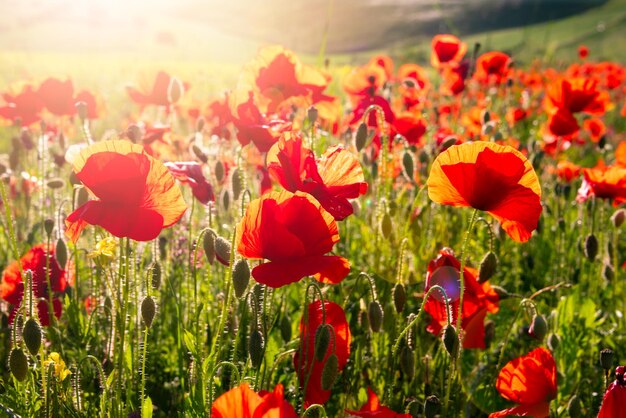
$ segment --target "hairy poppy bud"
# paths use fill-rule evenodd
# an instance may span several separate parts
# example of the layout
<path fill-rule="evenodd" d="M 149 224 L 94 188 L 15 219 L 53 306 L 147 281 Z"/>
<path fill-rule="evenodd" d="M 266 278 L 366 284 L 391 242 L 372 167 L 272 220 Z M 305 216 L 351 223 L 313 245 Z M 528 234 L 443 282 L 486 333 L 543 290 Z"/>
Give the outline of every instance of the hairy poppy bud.
<path fill-rule="evenodd" d="M 486 124 L 490 122 L 491 120 L 491 116 L 489 111 L 487 110 L 486 110 L 483 112 L 482 119 L 483 124 Z"/>
<path fill-rule="evenodd" d="M 560 344 L 560 340 L 557 334 L 552 333 L 548 336 L 547 345 L 548 343 L 548 347 L 551 351 L 555 351 L 558 348 Z"/>
<path fill-rule="evenodd" d="M 233 271 L 233 287 L 235 294 L 236 298 L 241 298 L 245 292 L 248 286 L 250 278 L 250 269 L 248 264 L 245 259 L 240 259 L 234 264 Z"/>
<path fill-rule="evenodd" d="M 380 331 L 382 325 L 383 317 L 383 309 L 378 301 L 374 300 L 369 303 L 368 310 L 368 316 L 367 314 L 369 324 L 372 331 L 376 333 Z"/>
<path fill-rule="evenodd" d="M 57 262 L 61 268 L 61 269 L 65 269 L 68 257 L 68 253 L 66 244 L 62 238 L 58 238 L 55 249 L 55 257 Z"/>
<path fill-rule="evenodd" d="M 54 227 L 54 220 L 49 218 L 44 220 L 44 229 L 48 238 L 50 237 L 53 231 Z"/>
<path fill-rule="evenodd" d="M 205 118 L 202 116 L 200 116 L 197 120 L 195 130 L 196 128 L 196 132 L 202 132 L 206 122 Z"/>
<path fill-rule="evenodd" d="M 184 93 L 184 85 L 179 79 L 175 77 L 171 77 L 170 80 L 167 92 L 168 101 L 170 104 L 174 104 L 178 102 L 181 98 Z"/>
<path fill-rule="evenodd" d="M 130 124 L 127 129 L 126 132 L 126 136 L 134 143 L 139 143 L 142 139 L 142 134 L 141 129 L 138 125 L 134 124 Z"/>
<path fill-rule="evenodd" d="M 497 257 L 493 252 L 489 251 L 483 258 L 480 264 L 478 282 L 483 283 L 491 278 L 497 272 L 498 261 Z"/>
<path fill-rule="evenodd" d="M 151 284 L 153 288 L 158 289 L 160 288 L 162 276 L 162 271 L 160 263 L 158 261 L 154 261 L 149 268 L 149 272 L 148 272 Z"/>
<path fill-rule="evenodd" d="M 321 324 L 317 329 L 315 335 L 314 343 L 315 345 L 314 349 L 315 353 L 315 358 L 319 361 L 323 360 L 327 352 L 331 339 L 331 325 L 327 324 Z"/>
<path fill-rule="evenodd" d="M 84 187 L 80 187 L 77 192 L 76 203 L 76 207 L 79 207 L 85 204 L 89 199 L 89 194 L 86 188 Z"/>
<path fill-rule="evenodd" d="M 404 285 L 401 283 L 397 283 L 393 289 L 393 299 L 395 308 L 397 313 L 401 313 L 403 310 L 407 299 Z"/>
<path fill-rule="evenodd" d="M 510 297 L 510 293 L 505 289 L 502 287 L 494 285 L 491 286 L 498 296 L 501 301 Z"/>
<path fill-rule="evenodd" d="M 220 182 L 222 181 L 225 175 L 225 169 L 224 165 L 221 161 L 217 161 L 215 167 L 214 171 L 215 175 L 217 181 Z"/>
<path fill-rule="evenodd" d="M 415 169 L 415 165 L 413 157 L 410 152 L 406 151 L 405 151 L 402 158 L 402 165 L 404 176 L 405 176 L 407 180 L 412 181 L 414 177 Z"/>
<path fill-rule="evenodd" d="M 42 331 L 40 326 L 38 322 L 33 318 L 29 318 L 24 325 L 22 332 L 23 339 L 28 350 L 34 357 L 38 353 L 41 346 L 42 340 Z"/>
<path fill-rule="evenodd" d="M 230 197 L 231 197 L 228 189 L 224 188 L 222 191 L 221 196 L 221 200 L 222 206 L 225 212 L 229 212 L 228 211 L 230 207 Z"/>
<path fill-rule="evenodd" d="M 585 255 L 590 261 L 594 260 L 598 253 L 599 246 L 597 238 L 594 234 L 589 234 L 585 240 L 584 251 Z"/>
<path fill-rule="evenodd" d="M 46 184 L 50 189 L 57 190 L 63 188 L 65 185 L 65 181 L 59 177 L 55 177 L 48 180 Z"/>
<path fill-rule="evenodd" d="M 535 314 L 537 315 L 534 315 L 528 332 L 532 336 L 541 342 L 545 337 L 548 330 L 548 326 L 544 316 Z"/>
<path fill-rule="evenodd" d="M 144 298 L 141 305 L 141 313 L 142 319 L 146 327 L 150 328 L 156 313 L 156 304 L 154 300 L 151 296 L 147 296 L 149 297 Z"/>
<path fill-rule="evenodd" d="M 355 144 L 356 150 L 360 152 L 366 145 L 368 134 L 368 129 L 366 124 L 362 122 L 358 125 L 357 131 L 355 135 Z"/>
<path fill-rule="evenodd" d="M 427 418 L 434 418 L 440 413 L 441 409 L 441 402 L 438 397 L 432 395 L 427 397 L 424 404 L 424 416 Z"/>
<path fill-rule="evenodd" d="M 207 163 L 208 162 L 208 158 L 206 154 L 204 152 L 198 145 L 194 144 L 192 144 L 191 149 L 196 158 L 203 163 Z"/>
<path fill-rule="evenodd" d="M 83 120 L 87 119 L 88 115 L 88 107 L 86 102 L 82 101 L 79 101 L 75 103 L 75 108 L 80 119 Z"/>
<path fill-rule="evenodd" d="M 618 209 L 611 217 L 611 221 L 613 224 L 615 228 L 620 228 L 626 219 L 626 210 L 622 209 Z"/>
<path fill-rule="evenodd" d="M 9 358 L 9 366 L 10 370 L 13 375 L 19 382 L 23 382 L 27 378 L 29 369 L 28 364 L 28 360 L 24 352 L 21 348 L 14 348 L 11 352 Z"/>
<path fill-rule="evenodd" d="M 456 358 L 458 354 L 459 348 L 459 339 L 457 333 L 455 329 L 452 325 L 446 325 L 443 332 L 443 343 L 446 350 L 452 358 Z"/>
<path fill-rule="evenodd" d="M 409 347 L 405 346 L 400 350 L 400 362 L 399 360 L 401 370 L 407 378 L 408 381 L 411 381 L 413 379 L 415 372 L 415 359 L 413 351 Z"/>
<path fill-rule="evenodd" d="M 327 359 L 322 370 L 321 382 L 321 386 L 323 390 L 330 390 L 335 382 L 338 372 L 338 359 L 337 355 L 333 352 Z"/>
<path fill-rule="evenodd" d="M 291 321 L 288 315 L 287 314 L 283 314 L 281 318 L 280 325 L 280 331 L 282 339 L 286 342 L 290 341 L 292 336 L 292 326 Z"/>
<path fill-rule="evenodd" d="M 230 242 L 221 236 L 217 236 L 215 239 L 215 255 L 217 260 L 224 265 L 228 266 L 230 262 L 231 250 L 231 246 Z"/>
<path fill-rule="evenodd" d="M 237 168 L 235 168 L 232 173 L 231 181 L 232 183 L 232 188 L 233 198 L 234 200 L 238 200 L 241 194 L 243 186 L 243 178 L 242 178 L 240 170 Z"/>
<path fill-rule="evenodd" d="M 380 229 L 382 234 L 384 238 L 388 238 L 391 234 L 393 226 L 390 214 L 386 211 L 381 220 Z"/>
<path fill-rule="evenodd" d="M 264 339 L 262 333 L 258 329 L 254 329 L 249 337 L 248 345 L 248 349 L 249 357 L 251 361 L 253 367 L 258 369 L 263 361 L 265 344 Z"/>
<path fill-rule="evenodd" d="M 614 354 L 613 350 L 607 348 L 600 351 L 600 363 L 602 368 L 607 371 L 612 369 L 614 361 Z"/>
<path fill-rule="evenodd" d="M 484 341 L 486 346 L 488 347 L 492 344 L 491 343 L 495 338 L 495 322 L 490 320 L 485 322 L 485 332 Z"/>
<path fill-rule="evenodd" d="M 310 106 L 307 110 L 307 117 L 310 123 L 313 124 L 317 121 L 318 115 L 318 111 L 316 107 L 314 106 Z"/>
<path fill-rule="evenodd" d="M 571 418 L 578 418 L 582 416 L 583 412 L 582 404 L 580 398 L 576 395 L 573 395 L 568 403 L 567 408 L 568 413 Z"/>
<path fill-rule="evenodd" d="M 215 246 L 216 237 L 217 235 L 213 229 L 207 229 L 203 236 L 203 249 L 208 262 L 212 265 L 214 263 L 216 255 Z"/>

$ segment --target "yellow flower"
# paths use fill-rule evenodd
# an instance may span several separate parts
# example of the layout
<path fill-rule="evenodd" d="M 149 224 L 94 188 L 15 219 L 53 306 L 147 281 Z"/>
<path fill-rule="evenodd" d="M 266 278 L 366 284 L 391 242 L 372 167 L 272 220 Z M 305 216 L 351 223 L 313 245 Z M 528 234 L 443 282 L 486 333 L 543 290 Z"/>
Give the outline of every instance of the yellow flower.
<path fill-rule="evenodd" d="M 46 370 L 51 364 L 54 365 L 54 375 L 59 379 L 57 380 L 62 381 L 71 374 L 70 370 L 66 368 L 66 364 L 57 352 L 53 352 L 49 354 L 48 359 L 44 363 Z"/>
<path fill-rule="evenodd" d="M 112 261 L 115 256 L 117 247 L 117 241 L 111 237 L 107 237 L 98 242 L 94 251 L 90 252 L 87 256 L 95 259 L 96 263 L 102 266 L 108 264 Z"/>

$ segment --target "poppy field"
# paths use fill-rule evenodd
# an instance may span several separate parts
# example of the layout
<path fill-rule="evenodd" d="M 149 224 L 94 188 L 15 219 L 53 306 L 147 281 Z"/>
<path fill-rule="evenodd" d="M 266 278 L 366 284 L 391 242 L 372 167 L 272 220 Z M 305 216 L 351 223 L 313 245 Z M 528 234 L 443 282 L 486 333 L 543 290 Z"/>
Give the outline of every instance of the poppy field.
<path fill-rule="evenodd" d="M 340 72 L 330 60 L 317 66 L 283 46 L 264 46 L 239 71 L 235 81 L 210 98 L 193 95 L 197 81 L 161 70 L 139 80 L 129 75 L 118 102 L 106 103 L 105 94 L 68 78 L 46 77 L 5 86 L 0 91 L 1 182 L 0 287 L 0 415 L 15 417 L 211 417 L 216 418 L 371 417 L 626 417 L 626 239 L 626 65 L 597 58 L 584 44 L 571 50 L 570 61 L 517 63 L 511 54 L 470 44 L 449 33 L 432 37 L 429 60 L 408 63 L 379 53 Z"/>

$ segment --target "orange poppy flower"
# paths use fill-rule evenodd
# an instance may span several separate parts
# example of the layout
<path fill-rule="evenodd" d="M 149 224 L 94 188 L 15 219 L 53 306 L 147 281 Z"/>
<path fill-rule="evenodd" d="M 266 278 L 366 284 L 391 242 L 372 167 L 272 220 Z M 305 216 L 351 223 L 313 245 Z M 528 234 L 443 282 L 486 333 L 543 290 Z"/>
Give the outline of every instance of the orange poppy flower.
<path fill-rule="evenodd" d="M 157 237 L 163 228 L 171 226 L 181 218 L 187 208 L 175 179 L 164 164 L 150 156 L 143 148 L 128 141 L 114 140 L 100 142 L 83 149 L 73 162 L 74 170 L 78 179 L 99 199 L 89 201 L 70 214 L 66 220 L 66 234 L 75 242 L 87 224 L 101 226 L 116 237 L 127 237 L 139 241 L 148 241 Z"/>
<path fill-rule="evenodd" d="M 626 367 L 622 366 L 618 366 L 615 371 L 615 375 L 616 379 L 610 384 L 605 393 L 599 413 L 597 418 L 624 418 L 626 399 Z"/>
<path fill-rule="evenodd" d="M 380 405 L 379 399 L 375 393 L 371 388 L 368 388 L 368 401 L 357 411 L 346 410 L 346 412 L 352 416 L 366 418 L 411 418 L 410 414 L 397 413 L 385 406 Z"/>
<path fill-rule="evenodd" d="M 393 77 L 393 73 L 394 65 L 392 58 L 386 55 L 380 55 L 375 56 L 370 59 L 369 64 L 373 65 L 377 65 L 383 68 L 385 72 L 387 78 L 389 81 Z"/>
<path fill-rule="evenodd" d="M 498 84 L 506 80 L 510 73 L 510 67 L 511 59 L 507 54 L 496 51 L 492 51 L 479 56 L 476 62 L 476 70 L 474 77 L 476 80 L 484 84 L 489 84 L 493 83 Z"/>
<path fill-rule="evenodd" d="M 276 288 L 301 280 L 305 276 L 313 275 L 318 281 L 326 283 L 339 283 L 350 271 L 349 263 L 345 258 L 327 254 L 339 240 L 339 235 L 337 225 L 331 214 L 324 209 L 311 195 L 298 191 L 294 193 L 283 191 L 281 192 L 270 192 L 251 202 L 237 228 L 237 251 L 244 257 L 251 259 L 266 259 L 270 261 L 255 267 L 252 271 L 253 277 L 260 283 Z"/>
<path fill-rule="evenodd" d="M 488 212 L 498 220 L 508 235 L 515 241 L 524 242 L 530 238 L 532 232 L 537 226 L 542 209 L 540 201 L 541 195 L 540 184 L 532 165 L 520 152 L 509 146 L 498 145 L 490 142 L 475 142 L 459 145 L 454 145 L 439 155 L 433 163 L 427 183 L 429 197 L 437 203 L 461 207 L 469 207 Z"/>
<path fill-rule="evenodd" d="M 287 190 L 293 192 L 299 190 L 310 194 L 318 200 L 324 209 L 331 213 L 336 220 L 342 220 L 353 213 L 353 208 L 349 200 L 366 193 L 367 189 L 367 184 L 364 180 L 363 172 L 357 157 L 349 151 L 338 146 L 333 147 L 327 150 L 317 162 L 312 151 L 303 145 L 301 135 L 297 133 L 285 132 L 267 154 L 267 164 L 270 176 Z"/>
<path fill-rule="evenodd" d="M 74 89 L 72 81 L 69 79 L 62 81 L 55 78 L 47 78 L 39 87 L 37 93 L 43 101 L 48 111 L 53 114 L 59 116 L 70 115 L 74 115 L 76 111 L 74 95 Z"/>
<path fill-rule="evenodd" d="M 157 74 L 151 87 L 142 81 L 142 86 L 138 89 L 131 86 L 126 87 L 127 92 L 131 99 L 142 107 L 149 105 L 165 106 L 169 106 L 172 104 L 168 95 L 169 88 L 173 78 L 167 73 L 163 71 L 159 71 Z M 181 85 L 184 91 L 189 88 L 189 84 L 183 81 Z"/>
<path fill-rule="evenodd" d="M 212 416 L 216 418 L 297 418 L 298 416 L 293 408 L 288 402 L 284 400 L 284 390 L 281 384 L 277 384 L 273 392 L 267 392 L 263 391 L 257 394 L 245 383 L 235 388 L 234 388 L 223 394 L 215 400 L 212 406 Z"/>
<path fill-rule="evenodd" d="M 607 93 L 598 89 L 597 81 L 590 78 L 578 78 L 563 78 L 548 86 L 546 96 L 544 100 L 544 108 L 550 113 L 554 112 L 556 108 L 561 109 L 565 109 L 572 113 L 582 112 L 595 115 L 600 115 L 604 113 L 609 103 L 609 98 Z"/>
<path fill-rule="evenodd" d="M 557 176 L 564 182 L 569 183 L 580 176 L 581 171 L 581 167 L 573 163 L 568 160 L 562 160 L 557 163 L 556 172 Z"/>
<path fill-rule="evenodd" d="M 43 101 L 31 85 L 25 85 L 19 94 L 3 93 L 2 98 L 7 105 L 0 106 L 0 117 L 11 121 L 15 124 L 19 123 L 23 126 L 28 126 L 41 120 L 40 114 L 44 107 Z"/>
<path fill-rule="evenodd" d="M 454 96 L 458 95 L 465 90 L 465 80 L 467 77 L 469 70 L 469 61 L 464 60 L 460 63 L 453 65 L 455 66 L 444 67 L 441 73 L 442 78 L 442 82 L 440 86 L 440 92 L 445 95 Z"/>
<path fill-rule="evenodd" d="M 606 126 L 602 120 L 594 117 L 594 118 L 585 119 L 583 123 L 584 129 L 590 134 L 591 142 L 598 143 L 602 137 L 606 134 Z"/>
<path fill-rule="evenodd" d="M 364 66 L 356 68 L 343 79 L 343 88 L 346 93 L 357 98 L 363 96 L 375 96 L 382 87 L 387 81 L 388 78 L 384 68 L 375 63 L 371 63 Z"/>
<path fill-rule="evenodd" d="M 308 306 L 307 311 L 300 324 L 300 342 L 305 345 L 294 355 L 294 365 L 302 387 L 306 384 L 305 393 L 305 405 L 316 404 L 324 404 L 330 398 L 331 390 L 325 390 L 321 388 L 322 371 L 327 360 L 334 353 L 338 358 L 338 373 L 342 371 L 347 363 L 350 354 L 351 334 L 343 309 L 336 303 L 325 301 L 323 307 L 321 301 L 317 300 Z M 332 328 L 333 337 L 321 361 L 318 360 L 315 354 L 315 337 L 317 329 L 321 324 L 329 324 Z M 301 355 L 304 356 L 304 362 L 301 361 Z"/>
<path fill-rule="evenodd" d="M 589 197 L 593 196 L 606 199 L 612 199 L 614 207 L 626 202 L 626 167 L 618 166 L 604 166 L 603 164 L 598 167 L 592 168 L 583 168 L 583 182 L 578 192 L 577 201 L 582 202 L 586 201 Z"/>
<path fill-rule="evenodd" d="M 506 364 L 499 374 L 496 383 L 496 388 L 503 397 L 520 405 L 490 414 L 488 418 L 496 418 L 510 416 L 531 416 L 535 418 L 549 418 L 549 403 L 557 396 L 557 374 L 555 361 L 549 350 L 540 347 L 523 356 L 513 360 Z"/>
<path fill-rule="evenodd" d="M 436 68 L 440 68 L 444 65 L 451 63 L 460 62 L 467 51 L 467 45 L 454 35 L 448 34 L 434 35 L 431 43 L 432 47 L 431 54 L 431 65 Z"/>
<path fill-rule="evenodd" d="M 48 304 L 49 292 L 46 275 L 46 264 L 48 263 L 50 282 L 53 299 L 53 309 L 57 318 L 61 316 L 62 304 L 59 298 L 65 289 L 70 278 L 70 271 L 63 270 L 54 257 L 55 249 L 52 245 L 41 244 L 33 246 L 20 260 L 23 271 L 31 270 L 33 277 L 33 291 L 36 299 L 44 298 L 37 303 L 37 307 L 41 324 L 45 326 L 49 325 L 49 308 Z M 18 262 L 14 261 L 4 270 L 0 284 L 0 296 L 14 307 L 9 318 L 11 323 L 22 301 L 24 293 L 24 286 Z"/>
<path fill-rule="evenodd" d="M 463 303 L 461 325 L 464 332 L 463 347 L 468 349 L 475 348 L 486 349 L 484 321 L 488 312 L 495 313 L 499 310 L 499 297 L 488 282 L 480 284 L 477 280 L 478 272 L 473 268 L 465 267 L 464 272 L 465 291 Z M 449 300 L 450 306 L 452 312 L 451 323 L 456 324 L 458 312 L 460 291 L 460 262 L 454 255 L 451 249 L 446 248 L 440 251 L 437 257 L 429 262 L 426 278 L 426 292 L 435 284 L 443 287 Z M 439 292 L 435 291 L 426 303 L 424 309 L 432 318 L 430 323 L 427 327 L 427 331 L 438 336 L 447 324 L 447 313 L 443 297 Z"/>
<path fill-rule="evenodd" d="M 620 166 L 626 167 L 626 141 L 621 141 L 616 148 L 615 153 L 615 157 L 616 163 Z"/>

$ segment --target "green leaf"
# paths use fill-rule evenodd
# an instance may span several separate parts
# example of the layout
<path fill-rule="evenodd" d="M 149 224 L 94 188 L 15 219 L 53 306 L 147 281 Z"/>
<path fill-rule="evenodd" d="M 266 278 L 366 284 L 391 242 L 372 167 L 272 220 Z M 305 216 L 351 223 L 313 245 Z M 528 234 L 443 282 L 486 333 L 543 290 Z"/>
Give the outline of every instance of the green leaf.
<path fill-rule="evenodd" d="M 184 330 L 183 340 L 188 350 L 195 356 L 197 356 L 196 343 L 196 339 L 194 335 L 190 332 L 188 330 Z"/>
<path fill-rule="evenodd" d="M 143 401 L 142 405 L 141 414 L 141 418 L 150 418 L 152 417 L 153 409 L 152 402 L 150 397 L 146 397 Z"/>

